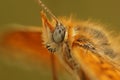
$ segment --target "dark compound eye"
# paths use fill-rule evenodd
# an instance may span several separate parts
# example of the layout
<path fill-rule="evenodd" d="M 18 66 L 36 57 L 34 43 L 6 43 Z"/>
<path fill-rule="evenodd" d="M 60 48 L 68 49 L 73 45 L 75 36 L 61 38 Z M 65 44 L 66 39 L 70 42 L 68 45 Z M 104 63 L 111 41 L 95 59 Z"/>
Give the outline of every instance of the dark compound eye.
<path fill-rule="evenodd" d="M 57 23 L 54 31 L 52 36 L 55 43 L 59 43 L 63 41 L 65 36 L 65 32 L 66 30 L 64 26 L 60 23 Z"/>

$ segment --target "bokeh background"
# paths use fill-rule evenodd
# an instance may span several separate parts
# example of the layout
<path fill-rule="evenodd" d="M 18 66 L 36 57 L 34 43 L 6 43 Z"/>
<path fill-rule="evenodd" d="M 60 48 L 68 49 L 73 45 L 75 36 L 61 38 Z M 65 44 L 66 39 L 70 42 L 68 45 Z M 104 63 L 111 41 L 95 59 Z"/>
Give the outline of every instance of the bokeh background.
<path fill-rule="evenodd" d="M 120 23 L 120 0 L 42 0 L 45 5 L 57 16 L 68 16 L 68 18 L 71 14 L 75 15 L 76 18 L 82 20 L 86 20 L 91 19 L 94 21 L 99 22 L 103 24 L 108 25 L 107 29 L 115 31 L 116 33 L 119 32 L 120 28 L 119 29 Z M 0 0 L 0 24 L 2 28 L 3 26 L 1 25 L 12 24 L 17 24 L 26 25 L 26 27 L 31 26 L 41 26 L 40 11 L 41 9 L 35 0 Z M 9 66 L 0 61 L 0 80 L 39 80 L 48 79 L 50 80 L 49 77 L 47 78 L 43 75 L 44 79 L 40 78 L 40 72 L 36 70 L 34 70 L 30 71 L 19 67 L 13 66 Z M 2 29 L 1 27 L 0 29 Z M 44 73 L 44 70 L 43 71 Z"/>
<path fill-rule="evenodd" d="M 119 31 L 120 21 L 120 1 L 118 0 L 112 1 L 114 0 L 73 0 L 75 1 L 69 0 L 42 0 L 44 4 L 48 6 L 56 16 L 68 16 L 68 17 L 72 14 L 76 16 L 76 18 L 84 20 L 90 19 L 88 18 L 92 19 L 96 21 L 100 21 L 100 22 L 111 26 L 113 30 L 114 29 Z M 40 17 L 39 12 L 40 14 L 40 8 L 36 2 L 35 0 L 0 0 L 0 25 L 5 24 L 14 23 L 26 25 L 32 25 L 36 26 L 40 25 Z"/>

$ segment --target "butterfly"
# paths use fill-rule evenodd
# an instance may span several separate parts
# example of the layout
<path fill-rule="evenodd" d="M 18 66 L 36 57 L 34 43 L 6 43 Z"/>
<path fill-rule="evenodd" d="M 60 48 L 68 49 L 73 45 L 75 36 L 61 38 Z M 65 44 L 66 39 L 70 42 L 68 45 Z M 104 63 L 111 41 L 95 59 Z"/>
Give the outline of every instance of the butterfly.
<path fill-rule="evenodd" d="M 65 67 L 65 69 L 70 75 L 68 79 L 70 80 L 72 74 L 73 80 L 119 80 L 120 76 L 119 67 L 119 52 L 118 52 L 113 48 L 108 35 L 104 30 L 101 25 L 88 21 L 82 21 L 74 20 L 71 18 L 56 18 L 52 12 L 39 0 L 38 2 L 43 9 L 40 14 L 41 15 L 42 23 L 42 29 L 41 29 L 37 27 L 31 27 L 27 28 L 23 26 L 23 27 L 17 29 L 13 28 L 12 30 L 7 33 L 1 34 L 2 39 L 1 43 L 2 47 L 1 50 L 3 54 L 0 54 L 4 57 L 9 56 L 14 60 L 15 57 L 15 61 L 19 62 L 19 60 L 23 59 L 23 62 L 27 61 L 25 62 L 35 65 L 34 63 L 37 63 L 39 69 L 42 65 L 47 65 L 48 67 L 52 66 L 53 78 L 53 80 L 57 80 L 59 75 L 55 75 L 58 73 L 56 72 L 62 71 Z M 16 50 L 13 54 L 8 54 L 8 50 L 8 49 L 12 50 Z M 51 17 L 51 21 L 47 18 L 47 14 Z M 64 71 L 63 70 L 62 74 L 66 72 Z M 13 25 L 17 27 L 19 26 L 17 25 Z M 118 62 L 116 62 L 117 60 L 118 58 Z M 49 62 L 51 59 L 51 63 Z M 65 76 L 65 78 L 67 77 L 69 76 Z M 60 77 L 58 78 L 61 78 L 61 74 Z M 5 54 L 3 53 L 7 53 L 7 54 Z M 41 73 L 43 73 L 42 70 Z"/>

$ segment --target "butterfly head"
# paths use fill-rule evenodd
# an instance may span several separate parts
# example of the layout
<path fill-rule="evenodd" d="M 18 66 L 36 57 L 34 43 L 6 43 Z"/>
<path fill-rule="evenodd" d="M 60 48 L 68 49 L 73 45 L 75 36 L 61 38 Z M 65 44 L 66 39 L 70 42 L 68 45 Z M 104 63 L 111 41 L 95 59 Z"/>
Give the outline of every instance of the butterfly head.
<path fill-rule="evenodd" d="M 59 47 L 60 49 L 60 45 L 58 44 L 62 44 L 64 42 L 66 34 L 66 28 L 64 24 L 57 18 L 56 17 L 45 5 L 40 1 L 42 0 L 38 0 L 39 5 L 42 7 L 41 15 L 42 23 L 42 30 L 43 28 L 42 33 L 44 43 L 50 52 L 54 52 L 56 47 L 57 49 Z M 49 20 L 50 19 L 52 20 Z"/>

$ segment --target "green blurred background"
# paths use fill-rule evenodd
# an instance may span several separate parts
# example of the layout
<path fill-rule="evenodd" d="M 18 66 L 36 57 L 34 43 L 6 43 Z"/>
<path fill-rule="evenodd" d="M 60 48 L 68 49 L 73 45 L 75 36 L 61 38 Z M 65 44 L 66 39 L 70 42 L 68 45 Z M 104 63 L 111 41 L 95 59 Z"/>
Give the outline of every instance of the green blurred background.
<path fill-rule="evenodd" d="M 42 0 L 44 4 L 48 6 L 51 11 L 57 16 L 68 16 L 68 17 L 72 14 L 76 16 L 77 19 L 86 20 L 90 18 L 91 19 L 98 22 L 98 21 L 104 24 L 106 24 L 110 27 L 106 27 L 108 28 L 115 31 L 119 32 L 120 28 L 119 29 L 120 23 L 120 0 Z M 0 0 L 0 25 L 16 23 L 16 24 L 20 24 L 29 26 L 41 26 L 40 13 L 40 9 L 41 9 L 35 0 Z M 29 71 L 22 69 L 18 67 L 12 66 L 6 66 L 4 63 L 0 62 L 0 80 L 42 80 L 44 79 L 40 79 L 40 72 L 38 71 Z M 48 79 L 50 80 L 49 77 L 47 78 L 43 78 L 47 80 Z M 43 73 L 43 77 L 45 77 L 44 75 Z"/>
<path fill-rule="evenodd" d="M 118 30 L 120 25 L 119 20 L 120 22 L 120 0 L 42 0 L 44 4 L 46 4 L 52 11 L 56 16 L 68 16 L 68 17 L 72 14 L 73 14 L 79 19 L 86 20 L 90 18 L 96 21 L 100 21 L 100 22 L 111 26 L 110 29 L 112 26 L 112 29 Z M 34 1 L 36 0 L 0 0 L 0 23 L 1 25 L 4 24 L 14 23 L 26 25 L 32 25 L 36 26 L 40 25 L 40 15 L 39 17 L 40 8 L 36 2 Z"/>

